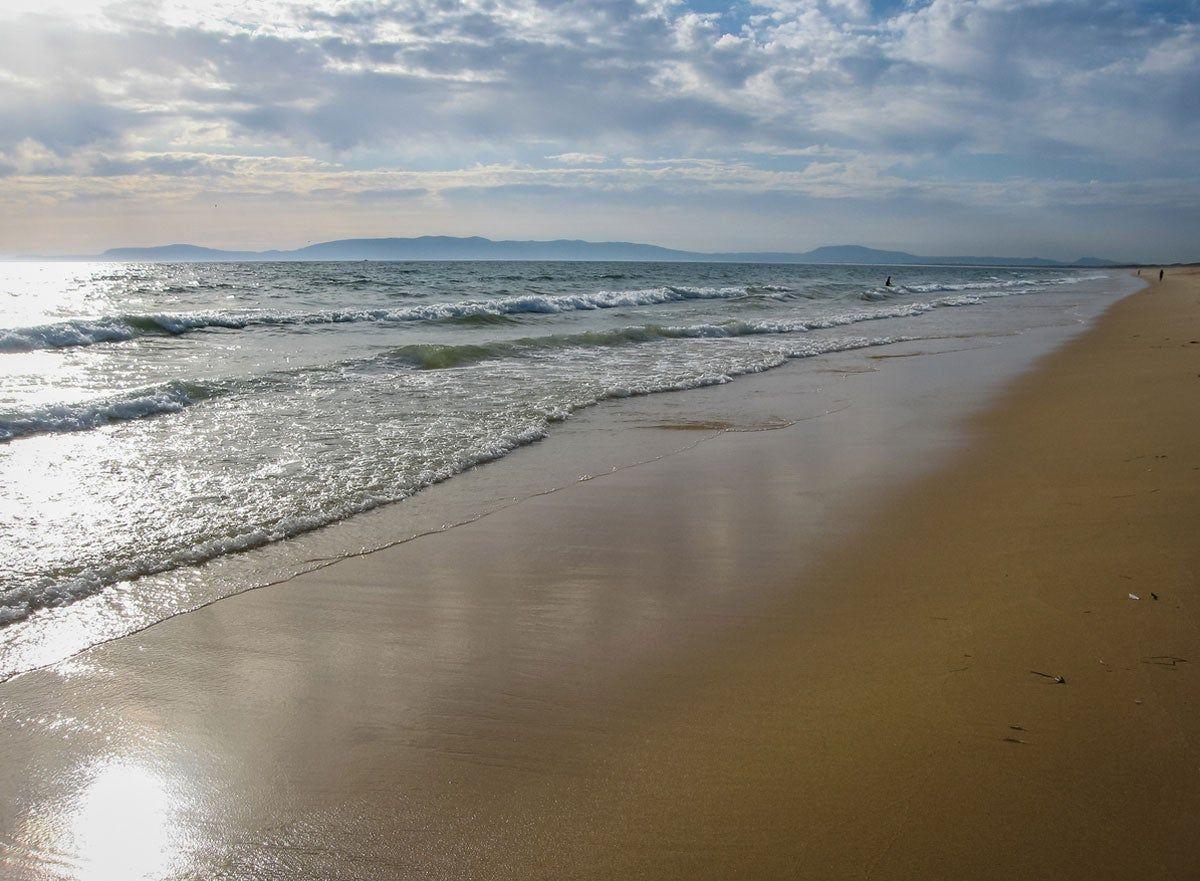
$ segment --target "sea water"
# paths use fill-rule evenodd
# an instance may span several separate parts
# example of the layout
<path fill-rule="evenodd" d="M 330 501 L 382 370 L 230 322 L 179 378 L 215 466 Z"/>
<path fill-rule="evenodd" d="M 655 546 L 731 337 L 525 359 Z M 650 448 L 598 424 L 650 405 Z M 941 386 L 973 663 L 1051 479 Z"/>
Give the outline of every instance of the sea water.
<path fill-rule="evenodd" d="M 1096 270 L 580 262 L 359 262 L 186 264 L 0 263 L 0 638 L 48 614 L 70 617 L 72 605 L 117 589 L 135 598 L 140 581 L 295 536 L 416 494 L 422 489 L 544 437 L 572 413 L 606 400 L 723 383 L 797 359 L 953 332 L 1019 329 L 1051 311 L 1065 312 L 1083 292 L 1103 285 L 1107 274 Z"/>

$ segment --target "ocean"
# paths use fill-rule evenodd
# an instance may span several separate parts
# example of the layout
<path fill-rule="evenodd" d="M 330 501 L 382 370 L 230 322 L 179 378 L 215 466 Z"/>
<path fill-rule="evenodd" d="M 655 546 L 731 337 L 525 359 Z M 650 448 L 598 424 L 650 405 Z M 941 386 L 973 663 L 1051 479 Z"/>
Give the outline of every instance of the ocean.
<path fill-rule="evenodd" d="M 721 384 L 802 358 L 946 334 L 1008 333 L 1049 320 L 1069 320 L 1081 295 L 1103 288 L 1112 274 L 1094 270 L 667 263 L 398 262 L 186 264 L 0 263 L 0 656 L 45 621 L 89 632 L 75 642 L 112 638 L 197 604 L 188 585 L 201 564 L 274 543 L 413 496 L 423 489 L 545 437 L 575 412 L 608 400 Z M 0 675 L 29 666 L 16 661 L 0 665 Z"/>

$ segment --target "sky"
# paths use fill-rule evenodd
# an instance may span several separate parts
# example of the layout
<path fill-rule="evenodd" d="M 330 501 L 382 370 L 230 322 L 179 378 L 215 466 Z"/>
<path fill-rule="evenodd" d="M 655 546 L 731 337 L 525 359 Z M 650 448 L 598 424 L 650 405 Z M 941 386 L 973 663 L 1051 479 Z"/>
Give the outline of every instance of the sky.
<path fill-rule="evenodd" d="M 234 248 L 295 247 L 332 238 L 431 234 L 639 241 L 699 250 L 804 250 L 824 244 L 855 243 L 922 253 L 1168 261 L 1200 257 L 1200 0 L 1141 2 L 1137 0 L 587 0 L 320 0 L 0 0 L 0 254 L 87 254 L 111 247 L 183 242 Z"/>

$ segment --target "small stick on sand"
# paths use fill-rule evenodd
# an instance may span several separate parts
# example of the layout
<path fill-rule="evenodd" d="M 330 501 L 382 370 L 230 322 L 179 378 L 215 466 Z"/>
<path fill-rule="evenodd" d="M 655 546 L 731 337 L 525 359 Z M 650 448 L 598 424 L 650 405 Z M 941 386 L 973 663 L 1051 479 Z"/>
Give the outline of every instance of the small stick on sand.
<path fill-rule="evenodd" d="M 1030 670 L 1031 673 L 1037 675 L 1054 680 L 1057 684 L 1066 684 L 1066 681 L 1064 677 L 1050 674 L 1034 670 Z"/>

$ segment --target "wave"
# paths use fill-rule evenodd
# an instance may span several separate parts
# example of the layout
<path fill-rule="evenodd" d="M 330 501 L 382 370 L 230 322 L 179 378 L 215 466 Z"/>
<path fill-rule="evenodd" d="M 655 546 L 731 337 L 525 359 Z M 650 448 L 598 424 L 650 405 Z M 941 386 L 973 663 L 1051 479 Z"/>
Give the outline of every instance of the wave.
<path fill-rule="evenodd" d="M 152 313 L 97 317 L 0 330 L 0 353 L 81 347 L 100 343 L 123 342 L 146 336 L 178 336 L 196 331 L 224 329 L 238 330 L 252 327 L 311 326 L 361 322 L 394 323 L 417 321 L 480 324 L 500 322 L 513 316 L 649 306 L 692 300 L 760 297 L 780 300 L 796 293 L 783 285 L 751 284 L 731 287 L 689 287 L 673 286 L 580 294 L 550 294 L 534 293 L 477 300 L 425 304 L 395 309 L 345 309 L 284 313 L 262 312 L 229 313 L 217 312 Z M 975 291 L 1006 295 L 1015 289 L 1078 283 L 1098 275 L 1040 279 L 1028 278 L 955 283 L 932 283 L 870 288 L 859 295 L 869 301 L 893 299 L 899 296 L 946 292 Z"/>
<path fill-rule="evenodd" d="M 0 413 L 0 443 L 34 434 L 71 432 L 96 428 L 107 424 L 178 412 L 195 403 L 221 394 L 226 388 L 227 383 L 195 383 L 172 381 L 159 385 L 86 401 L 45 405 L 22 412 Z"/>
<path fill-rule="evenodd" d="M 0 352 L 15 352 L 89 345 L 104 342 L 130 340 L 136 335 L 136 331 L 126 320 L 118 318 L 89 321 L 81 320 L 27 327 L 6 329 L 0 332 Z"/>
<path fill-rule="evenodd" d="M 893 298 L 899 295 L 965 291 L 991 292 L 991 296 L 1004 296 L 1014 292 L 1018 288 L 1046 287 L 1075 284 L 1102 277 L 1101 276 L 1066 276 L 1036 279 L 1032 278 L 1002 279 L 994 278 L 986 281 L 953 283 L 947 282 L 935 282 L 923 284 L 898 284 L 888 287 L 880 286 L 872 288 L 862 293 L 861 298 L 869 300 Z"/>
<path fill-rule="evenodd" d="M 197 545 L 166 552 L 160 556 L 113 564 L 66 577 L 43 576 L 35 581 L 0 591 L 0 627 L 22 620 L 41 609 L 66 605 L 97 593 L 114 584 L 204 562 L 227 554 L 254 549 L 335 523 L 348 517 L 408 498 L 425 488 L 448 479 L 478 465 L 497 460 L 512 451 L 546 438 L 552 424 L 568 418 L 572 413 L 607 400 L 730 383 L 737 376 L 766 371 L 791 359 L 907 341 L 910 337 L 855 337 L 836 340 L 803 340 L 783 351 L 765 352 L 757 359 L 724 373 L 708 373 L 678 381 L 648 379 L 640 383 L 612 386 L 535 415 L 528 425 L 493 438 L 444 465 L 420 472 L 411 483 L 397 491 L 344 500 L 342 504 L 318 514 L 293 515 L 231 535 L 214 537 Z"/>
<path fill-rule="evenodd" d="M 844 326 L 866 321 L 914 317 L 937 308 L 976 305 L 982 300 L 977 296 L 956 296 L 930 301 L 870 309 L 862 309 L 802 320 L 731 321 L 684 326 L 638 325 L 609 330 L 562 334 L 552 334 L 479 344 L 414 344 L 392 348 L 386 357 L 421 370 L 450 369 L 501 358 L 524 357 L 559 349 L 610 347 L 672 339 L 722 338 L 761 335 L 802 333 Z"/>
<path fill-rule="evenodd" d="M 475 344 L 414 344 L 392 348 L 382 355 L 317 367 L 307 367 L 248 378 L 185 382 L 177 380 L 87 401 L 48 405 L 21 412 L 0 413 L 0 443 L 36 434 L 74 432 L 153 416 L 177 413 L 194 404 L 268 384 L 286 384 L 294 374 L 389 362 L 420 370 L 441 370 L 459 368 L 497 359 L 531 357 L 557 350 L 606 348 L 674 339 L 709 339 L 764 335 L 796 334 L 850 325 L 866 321 L 914 317 L 938 308 L 975 305 L 981 301 L 980 295 L 962 295 L 929 301 L 855 310 L 801 320 L 731 321 L 679 326 L 646 324 L 601 331 L 546 335 Z"/>
<path fill-rule="evenodd" d="M 0 352 L 15 352 L 85 346 L 98 343 L 127 341 L 141 336 L 158 335 L 176 336 L 199 330 L 370 322 L 443 321 L 497 318 L 526 314 L 543 314 L 656 305 L 689 300 L 738 298 L 748 296 L 746 287 L 700 288 L 666 286 L 657 288 L 568 295 L 527 294 L 492 299 L 428 304 L 397 309 L 329 310 L 306 313 L 230 313 L 208 312 L 139 314 L 75 320 L 0 331 Z"/>

